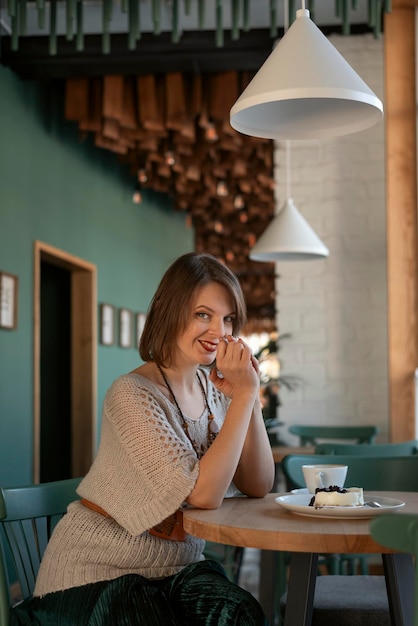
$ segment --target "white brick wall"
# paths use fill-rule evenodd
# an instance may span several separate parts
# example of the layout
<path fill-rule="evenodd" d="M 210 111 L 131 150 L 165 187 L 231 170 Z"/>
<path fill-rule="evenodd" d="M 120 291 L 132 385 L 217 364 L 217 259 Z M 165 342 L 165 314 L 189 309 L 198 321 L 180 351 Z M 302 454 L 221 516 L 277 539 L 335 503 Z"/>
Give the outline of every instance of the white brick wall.
<path fill-rule="evenodd" d="M 385 182 L 384 121 L 371 128 L 345 137 L 321 141 L 291 142 L 291 195 L 301 213 L 330 250 L 330 256 L 324 260 L 277 263 L 277 303 L 279 332 L 290 332 L 293 337 L 283 342 L 280 354 L 283 374 L 298 374 L 305 380 L 299 391 L 281 390 L 280 418 L 287 425 L 281 428 L 282 439 L 297 443 L 287 432 L 286 426 L 295 423 L 330 424 L 377 424 L 380 429 L 379 441 L 388 440 L 388 396 Z M 333 35 L 331 42 L 383 102 L 383 42 L 370 35 L 345 37 Z M 275 165 L 278 205 L 284 204 L 286 191 L 286 144 L 276 144 Z"/>

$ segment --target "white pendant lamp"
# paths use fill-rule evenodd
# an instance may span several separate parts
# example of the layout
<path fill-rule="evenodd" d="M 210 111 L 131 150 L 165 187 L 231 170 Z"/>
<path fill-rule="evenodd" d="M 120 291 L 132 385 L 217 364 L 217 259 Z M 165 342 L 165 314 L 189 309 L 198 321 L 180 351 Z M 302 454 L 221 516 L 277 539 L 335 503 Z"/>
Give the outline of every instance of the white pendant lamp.
<path fill-rule="evenodd" d="M 257 261 L 281 261 L 310 260 L 323 258 L 329 256 L 329 251 L 297 209 L 292 198 L 288 198 L 284 206 L 269 225 L 250 252 L 250 259 Z"/>
<path fill-rule="evenodd" d="M 352 133 L 368 128 L 383 118 L 383 104 L 312 21 L 308 10 L 302 8 L 296 12 L 296 19 L 230 110 L 230 122 L 232 127 L 241 133 L 257 137 L 276 139 L 315 139 L 328 138 Z"/>

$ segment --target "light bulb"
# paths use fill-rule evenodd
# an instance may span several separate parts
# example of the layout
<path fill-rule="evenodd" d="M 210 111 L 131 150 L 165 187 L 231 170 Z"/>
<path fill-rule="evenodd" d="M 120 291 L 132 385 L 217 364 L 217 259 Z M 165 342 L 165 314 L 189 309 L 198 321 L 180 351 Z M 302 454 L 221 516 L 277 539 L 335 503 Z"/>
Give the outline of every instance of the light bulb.
<path fill-rule="evenodd" d="M 215 126 L 213 122 L 209 122 L 205 130 L 205 138 L 209 143 L 213 143 L 217 141 L 218 141 L 219 137 Z"/>
<path fill-rule="evenodd" d="M 228 194 L 228 187 L 225 180 L 219 180 L 217 184 L 217 195 L 221 197 L 226 197 Z"/>
<path fill-rule="evenodd" d="M 142 184 L 148 181 L 148 177 L 145 168 L 142 168 L 138 170 L 137 175 L 138 181 Z"/>
<path fill-rule="evenodd" d="M 234 208 L 237 210 L 241 210 L 244 208 L 245 204 L 243 197 L 241 194 L 237 194 L 234 199 Z"/>
<path fill-rule="evenodd" d="M 135 189 L 134 194 L 133 192 L 132 200 L 134 204 L 139 204 L 142 202 L 142 198 L 141 189 L 138 184 L 138 186 Z"/>
<path fill-rule="evenodd" d="M 176 162 L 175 155 L 173 151 L 171 150 L 167 150 L 165 153 L 165 163 L 170 166 L 173 166 Z"/>

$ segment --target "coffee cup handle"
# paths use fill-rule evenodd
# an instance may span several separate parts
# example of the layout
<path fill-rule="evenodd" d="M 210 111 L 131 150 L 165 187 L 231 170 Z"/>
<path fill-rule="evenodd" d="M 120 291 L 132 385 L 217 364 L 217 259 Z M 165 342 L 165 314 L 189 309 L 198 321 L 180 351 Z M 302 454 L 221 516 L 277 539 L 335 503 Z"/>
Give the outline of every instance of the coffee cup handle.
<path fill-rule="evenodd" d="M 324 476 L 324 472 L 322 471 L 317 471 L 315 474 L 315 480 L 317 488 L 324 488 L 323 480 Z"/>

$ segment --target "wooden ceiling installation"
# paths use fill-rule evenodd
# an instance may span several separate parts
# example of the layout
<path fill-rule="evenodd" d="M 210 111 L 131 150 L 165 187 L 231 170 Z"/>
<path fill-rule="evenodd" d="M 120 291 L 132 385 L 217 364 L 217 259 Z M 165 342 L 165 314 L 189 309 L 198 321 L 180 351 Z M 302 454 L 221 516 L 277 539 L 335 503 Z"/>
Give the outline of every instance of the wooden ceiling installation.
<path fill-rule="evenodd" d="M 224 73 L 188 76 L 178 72 L 162 75 L 118 76 L 66 79 L 66 119 L 76 121 L 81 137 L 92 134 L 96 146 L 116 152 L 132 173 L 134 190 L 139 201 L 141 188 L 148 188 L 171 195 L 176 210 L 182 212 L 195 229 L 195 250 L 209 252 L 225 262 L 239 278 L 247 301 L 249 322 L 245 332 L 271 331 L 275 329 L 275 305 L 274 264 L 249 261 L 249 251 L 274 216 L 273 141 L 246 136 L 236 132 L 229 124 L 229 110 L 252 76 L 230 70 Z"/>
<path fill-rule="evenodd" d="M 275 330 L 274 264 L 249 262 L 248 252 L 274 215 L 273 168 L 273 142 L 239 135 L 229 125 L 229 110 L 249 80 L 249 73 L 256 73 L 270 53 L 274 41 L 285 33 L 279 2 L 268 0 L 183 0 L 103 0 L 102 4 L 87 0 L 65 0 L 61 2 L 10 0 L 2 17 L 1 62 L 24 78 L 42 81 L 67 80 L 67 118 L 77 122 L 82 136 L 92 135 L 98 147 L 116 152 L 132 171 L 133 183 L 169 194 L 177 211 L 183 211 L 195 228 L 197 250 L 207 250 L 225 261 L 240 279 L 247 300 L 251 330 Z M 343 33 L 372 32 L 377 36 L 381 34 L 383 14 L 390 10 L 390 0 L 340 0 L 330 12 L 326 4 L 309 0 L 307 4 L 313 21 L 327 34 L 341 30 L 334 17 L 341 23 Z M 284 0 L 290 25 L 298 7 L 293 0 Z"/>

